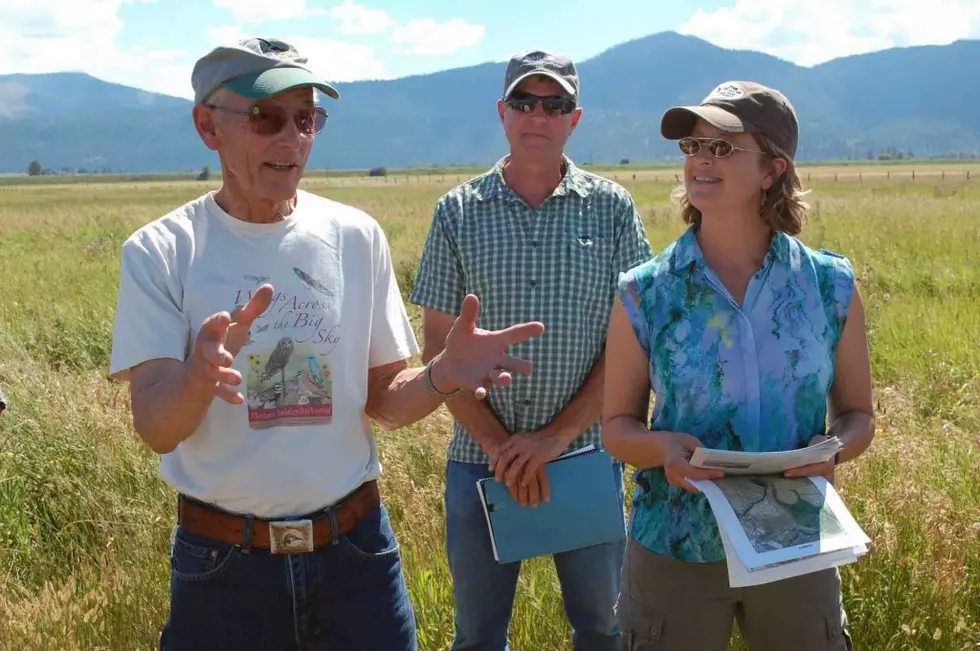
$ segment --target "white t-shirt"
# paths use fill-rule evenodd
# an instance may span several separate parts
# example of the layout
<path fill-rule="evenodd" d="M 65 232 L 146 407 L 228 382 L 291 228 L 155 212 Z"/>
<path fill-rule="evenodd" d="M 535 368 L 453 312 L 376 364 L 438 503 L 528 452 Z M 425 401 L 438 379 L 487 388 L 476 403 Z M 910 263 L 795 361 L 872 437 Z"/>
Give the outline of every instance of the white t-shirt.
<path fill-rule="evenodd" d="M 270 308 L 252 324 L 251 339 L 234 361 L 234 368 L 242 373 L 244 405 L 232 405 L 216 396 L 199 428 L 172 452 L 161 456 L 161 474 L 176 490 L 231 511 L 265 517 L 284 517 L 306 513 L 336 502 L 365 481 L 379 477 L 381 470 L 370 423 L 365 413 L 369 368 L 409 358 L 420 351 L 394 276 L 387 239 L 376 221 L 360 210 L 300 190 L 293 214 L 274 224 L 250 224 L 227 215 L 209 193 L 140 228 L 124 243 L 110 374 L 127 380 L 129 368 L 147 360 L 166 357 L 182 361 L 191 353 L 201 323 L 212 314 L 246 304 L 252 289 L 269 282 L 276 291 Z"/>

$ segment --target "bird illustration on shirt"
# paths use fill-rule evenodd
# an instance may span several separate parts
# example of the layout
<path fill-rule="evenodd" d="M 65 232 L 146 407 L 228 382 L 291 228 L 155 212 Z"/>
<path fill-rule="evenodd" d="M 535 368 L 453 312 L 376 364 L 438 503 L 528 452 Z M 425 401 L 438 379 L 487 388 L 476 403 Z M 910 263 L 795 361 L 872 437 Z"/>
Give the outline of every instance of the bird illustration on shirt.
<path fill-rule="evenodd" d="M 243 275 L 244 279 L 253 282 L 255 286 L 259 286 L 266 282 L 266 281 L 270 280 L 270 276 L 258 275 Z"/>
<path fill-rule="evenodd" d="M 294 349 L 294 343 L 292 337 L 284 337 L 280 339 L 275 348 L 269 356 L 262 374 L 259 379 L 259 383 L 264 383 L 278 372 L 281 376 L 281 380 L 284 388 L 286 384 L 285 371 Z"/>
<path fill-rule="evenodd" d="M 321 367 L 315 356 L 309 355 L 307 358 L 308 368 L 309 366 L 309 372 L 317 386 L 321 388 L 325 386 L 325 381 Z"/>
<path fill-rule="evenodd" d="M 323 294 L 329 297 L 333 297 L 333 293 L 326 286 L 298 267 L 293 267 L 294 272 L 303 282 L 306 286 Z"/>

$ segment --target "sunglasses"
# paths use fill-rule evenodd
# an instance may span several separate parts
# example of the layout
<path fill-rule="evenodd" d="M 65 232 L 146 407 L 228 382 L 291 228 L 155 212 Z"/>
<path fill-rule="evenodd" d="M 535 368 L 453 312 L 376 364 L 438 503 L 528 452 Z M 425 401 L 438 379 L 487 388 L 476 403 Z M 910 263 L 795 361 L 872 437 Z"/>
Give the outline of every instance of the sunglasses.
<path fill-rule="evenodd" d="M 765 154 L 766 152 L 739 147 L 727 140 L 719 138 L 704 138 L 686 137 L 680 139 L 678 143 L 680 150 L 687 156 L 696 156 L 701 150 L 702 146 L 706 146 L 710 154 L 715 158 L 723 158 L 729 155 L 736 150 L 740 151 Z"/>
<path fill-rule="evenodd" d="M 504 100 L 511 108 L 521 113 L 529 114 L 534 111 L 537 104 L 541 103 L 546 114 L 550 116 L 570 114 L 575 108 L 575 101 L 568 98 L 557 96 L 552 96 L 544 97 L 521 93 L 514 93 Z"/>
<path fill-rule="evenodd" d="M 207 104 L 209 108 L 222 110 L 233 114 L 247 117 L 250 128 L 256 134 L 262 136 L 272 136 L 278 134 L 285 126 L 291 117 L 301 134 L 312 136 L 320 133 L 325 125 L 328 113 L 321 107 L 304 107 L 292 112 L 280 106 L 274 105 L 254 105 L 247 111 L 234 110 L 223 106 Z"/>

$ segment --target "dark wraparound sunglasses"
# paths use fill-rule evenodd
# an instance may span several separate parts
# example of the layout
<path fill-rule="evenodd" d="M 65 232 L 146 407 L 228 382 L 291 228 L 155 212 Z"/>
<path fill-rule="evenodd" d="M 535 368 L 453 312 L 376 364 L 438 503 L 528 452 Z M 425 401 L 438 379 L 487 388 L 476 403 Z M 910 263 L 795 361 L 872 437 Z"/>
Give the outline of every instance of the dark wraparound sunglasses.
<path fill-rule="evenodd" d="M 522 113 L 529 113 L 533 112 L 537 104 L 541 103 L 546 114 L 550 116 L 559 115 L 565 115 L 571 113 L 575 108 L 575 101 L 568 98 L 557 96 L 552 96 L 544 97 L 523 93 L 513 93 L 504 100 L 512 109 Z"/>
<path fill-rule="evenodd" d="M 766 152 L 738 147 L 729 141 L 721 138 L 704 138 L 686 137 L 680 139 L 678 143 L 680 150 L 687 156 L 694 156 L 698 154 L 703 146 L 707 147 L 710 154 L 715 158 L 723 158 L 729 155 L 734 151 L 740 151 L 766 154 Z"/>
<path fill-rule="evenodd" d="M 247 111 L 240 111 L 218 105 L 206 104 L 208 107 L 247 117 L 251 130 L 258 135 L 265 136 L 277 135 L 284 127 L 291 116 L 301 134 L 310 135 L 315 135 L 321 132 L 327 119 L 327 112 L 321 107 L 305 107 L 292 112 L 282 107 L 275 105 L 254 105 Z"/>

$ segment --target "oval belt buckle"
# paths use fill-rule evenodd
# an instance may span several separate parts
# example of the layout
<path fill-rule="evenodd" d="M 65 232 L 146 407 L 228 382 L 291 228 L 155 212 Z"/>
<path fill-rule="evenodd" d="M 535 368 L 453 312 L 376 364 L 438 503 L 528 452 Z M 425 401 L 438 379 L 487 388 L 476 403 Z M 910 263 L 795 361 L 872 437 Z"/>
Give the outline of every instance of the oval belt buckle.
<path fill-rule="evenodd" d="M 290 554 L 310 552 L 314 551 L 313 530 L 312 520 L 281 521 L 269 522 L 270 540 L 270 550 L 272 554 Z"/>

